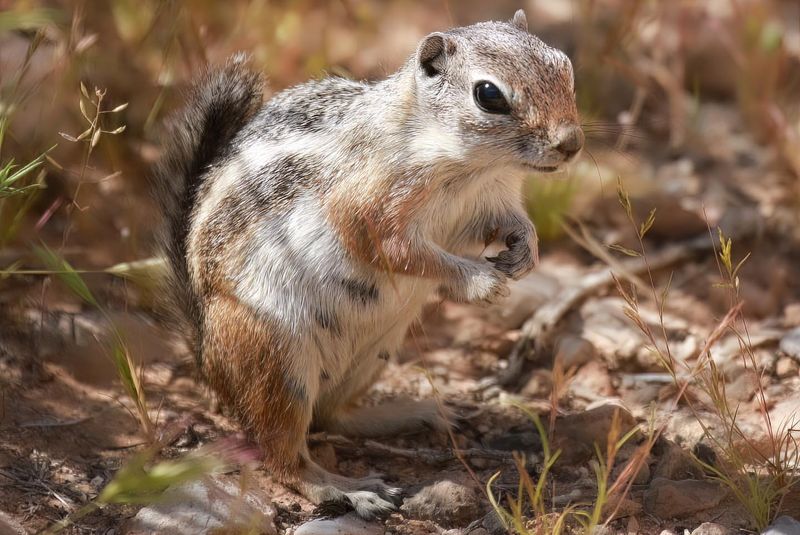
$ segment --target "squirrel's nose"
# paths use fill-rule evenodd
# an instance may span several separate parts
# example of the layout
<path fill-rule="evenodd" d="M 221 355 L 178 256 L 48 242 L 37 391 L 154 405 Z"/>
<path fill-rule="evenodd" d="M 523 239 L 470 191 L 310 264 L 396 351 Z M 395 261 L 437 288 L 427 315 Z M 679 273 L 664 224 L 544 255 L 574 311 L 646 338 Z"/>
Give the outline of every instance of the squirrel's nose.
<path fill-rule="evenodd" d="M 584 134 L 581 128 L 575 125 L 561 125 L 556 134 L 556 139 L 554 148 L 559 152 L 568 160 L 575 156 L 582 148 L 584 143 Z"/>

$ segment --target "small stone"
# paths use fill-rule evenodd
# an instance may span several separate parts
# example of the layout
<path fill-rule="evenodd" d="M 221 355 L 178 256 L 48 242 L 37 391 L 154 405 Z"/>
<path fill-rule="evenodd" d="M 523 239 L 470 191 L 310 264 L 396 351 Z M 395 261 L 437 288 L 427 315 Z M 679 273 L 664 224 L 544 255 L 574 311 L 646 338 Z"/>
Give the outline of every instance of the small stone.
<path fill-rule="evenodd" d="M 352 513 L 332 519 L 316 519 L 301 525 L 294 531 L 294 535 L 380 535 L 384 533 L 384 527 L 382 523 L 365 521 Z"/>
<path fill-rule="evenodd" d="M 556 354 L 555 359 L 559 361 L 564 370 L 568 370 L 580 367 L 594 359 L 596 355 L 596 351 L 592 343 L 582 337 L 573 335 L 567 335 L 559 339 L 556 345 Z"/>
<path fill-rule="evenodd" d="M 432 520 L 444 527 L 451 528 L 466 526 L 485 512 L 481 494 L 475 487 L 447 479 L 443 479 L 422 488 L 412 496 L 404 501 L 401 510 L 410 518 L 421 520 Z"/>
<path fill-rule="evenodd" d="M 552 391 L 553 387 L 552 380 L 552 372 L 549 370 L 540 369 L 542 370 L 535 370 L 528 381 L 523 387 L 520 392 L 521 395 L 528 398 L 547 398 Z"/>
<path fill-rule="evenodd" d="M 616 481 L 621 474 L 628 469 L 628 465 L 632 458 L 637 452 L 639 447 L 631 441 L 622 446 L 617 454 L 614 468 L 611 475 L 612 481 Z M 637 459 L 636 462 L 638 466 L 636 473 L 633 477 L 633 485 L 646 485 L 651 478 L 650 459 L 650 455 L 643 460 Z"/>
<path fill-rule="evenodd" d="M 728 528 L 722 525 L 711 522 L 705 522 L 697 528 L 691 532 L 691 535 L 731 535 L 732 531 Z"/>
<path fill-rule="evenodd" d="M 779 349 L 788 356 L 789 356 L 800 361 L 800 326 L 791 330 L 782 337 L 779 343 Z"/>
<path fill-rule="evenodd" d="M 615 394 L 615 389 L 612 384 L 611 377 L 608 370 L 607 365 L 599 360 L 594 360 L 580 367 L 569 382 L 568 390 L 571 396 L 577 398 L 587 399 L 591 401 L 604 401 Z"/>
<path fill-rule="evenodd" d="M 617 494 L 609 496 L 607 501 L 603 509 L 605 516 L 614 514 L 613 519 L 629 517 L 639 514 L 643 508 L 642 504 L 629 498 L 622 498 Z"/>
<path fill-rule="evenodd" d="M 749 370 L 742 370 L 736 376 L 733 381 L 726 385 L 725 392 L 730 400 L 746 402 L 752 399 L 759 387 L 759 376 Z"/>
<path fill-rule="evenodd" d="M 29 532 L 12 518 L 1 510 L 0 512 L 0 535 L 25 535 Z"/>
<path fill-rule="evenodd" d="M 775 373 L 778 378 L 783 379 L 793 377 L 798 375 L 798 371 L 800 371 L 800 365 L 797 360 L 790 357 L 782 357 L 776 362 Z"/>
<path fill-rule="evenodd" d="M 634 535 L 638 534 L 640 530 L 640 526 L 638 521 L 635 516 L 631 516 L 628 520 L 626 528 L 628 535 Z"/>
<path fill-rule="evenodd" d="M 517 329 L 541 306 L 556 295 L 561 288 L 559 281 L 554 277 L 539 271 L 533 271 L 522 279 L 509 282 L 510 295 L 499 303 L 484 310 L 483 314 L 486 320 L 504 330 Z"/>
<path fill-rule="evenodd" d="M 677 533 L 675 531 L 667 529 L 661 531 L 659 535 L 677 535 Z"/>
<path fill-rule="evenodd" d="M 487 531 L 489 535 L 507 535 L 508 531 L 504 526 L 502 521 L 495 511 L 492 511 L 485 515 L 481 523 L 481 527 Z"/>
<path fill-rule="evenodd" d="M 654 477 L 673 480 L 694 479 L 701 479 L 703 472 L 688 452 L 684 451 L 681 447 L 671 441 L 665 441 L 665 445 L 653 472 Z"/>
<path fill-rule="evenodd" d="M 651 472 L 649 464 L 645 462 L 640 467 L 633 479 L 633 485 L 645 485 L 650 481 L 651 477 Z"/>
<path fill-rule="evenodd" d="M 678 481 L 674 481 L 663 478 L 654 478 L 644 495 L 644 507 L 646 511 L 660 518 L 666 519 L 670 518 L 683 517 L 717 506 L 726 495 L 725 490 L 715 483 L 707 481 L 690 479 Z"/>
<path fill-rule="evenodd" d="M 215 476 L 168 489 L 163 495 L 162 500 L 141 509 L 133 519 L 129 533 L 143 534 L 202 535 L 242 527 L 269 535 L 276 535 L 277 531 L 274 522 L 276 511 L 268 499 L 259 491 L 251 488 L 242 498 L 237 480 Z"/>
<path fill-rule="evenodd" d="M 598 405 L 590 405 L 585 411 L 566 416 L 556 421 L 555 434 L 561 445 L 574 447 L 576 442 L 588 447 L 593 450 L 596 443 L 603 451 L 607 447 L 608 435 L 615 413 L 619 414 L 620 432 L 621 437 L 636 425 L 636 421 L 629 411 L 619 404 L 606 402 Z"/>
<path fill-rule="evenodd" d="M 761 533 L 761 535 L 800 535 L 800 522 L 793 518 L 788 516 L 782 516 L 777 518 L 774 522 Z"/>

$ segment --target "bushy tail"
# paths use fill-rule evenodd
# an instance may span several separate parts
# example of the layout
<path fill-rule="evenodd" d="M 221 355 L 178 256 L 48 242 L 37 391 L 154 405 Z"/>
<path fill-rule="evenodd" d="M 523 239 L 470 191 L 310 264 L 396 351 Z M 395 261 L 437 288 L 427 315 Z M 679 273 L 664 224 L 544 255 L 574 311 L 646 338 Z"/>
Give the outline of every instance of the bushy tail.
<path fill-rule="evenodd" d="M 172 317 L 186 334 L 195 355 L 200 358 L 199 343 L 202 325 L 202 311 L 192 289 L 187 268 L 186 245 L 191 213 L 206 170 L 227 151 L 233 138 L 258 110 L 263 102 L 263 77 L 247 69 L 247 56 L 238 54 L 229 59 L 223 67 L 210 69 L 197 79 L 189 93 L 185 107 L 168 122 L 164 138 L 164 154 L 153 175 L 153 183 L 156 200 L 164 219 L 160 241 L 162 252 L 168 262 L 169 272 L 165 294 Z"/>

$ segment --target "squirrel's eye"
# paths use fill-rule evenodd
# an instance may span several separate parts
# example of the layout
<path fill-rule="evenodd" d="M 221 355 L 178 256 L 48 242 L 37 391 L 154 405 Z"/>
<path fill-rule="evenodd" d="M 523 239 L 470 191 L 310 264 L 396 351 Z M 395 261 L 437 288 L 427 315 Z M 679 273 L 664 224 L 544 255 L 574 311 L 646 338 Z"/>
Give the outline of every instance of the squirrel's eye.
<path fill-rule="evenodd" d="M 497 114 L 509 114 L 511 110 L 509 105 L 501 90 L 497 86 L 490 82 L 486 81 L 479 81 L 474 88 L 474 98 L 479 108 L 488 113 Z"/>

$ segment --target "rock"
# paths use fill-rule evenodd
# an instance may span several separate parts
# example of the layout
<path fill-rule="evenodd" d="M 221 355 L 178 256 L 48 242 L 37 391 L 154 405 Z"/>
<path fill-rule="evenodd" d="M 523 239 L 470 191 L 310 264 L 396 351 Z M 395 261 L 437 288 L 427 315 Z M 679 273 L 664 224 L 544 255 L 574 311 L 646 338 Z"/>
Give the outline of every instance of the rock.
<path fill-rule="evenodd" d="M 628 443 L 624 444 L 617 454 L 615 464 L 611 476 L 611 481 L 616 481 L 621 474 L 628 469 L 629 462 L 640 448 L 630 440 Z M 651 471 L 650 466 L 652 458 L 648 455 L 643 461 L 637 460 L 639 465 L 636 473 L 633 478 L 633 485 L 646 485 L 651 479 Z"/>
<path fill-rule="evenodd" d="M 617 494 L 609 496 L 607 501 L 603 508 L 605 519 L 609 515 L 614 514 L 613 520 L 637 515 L 641 512 L 643 508 L 642 504 L 629 498 L 622 498 Z"/>
<path fill-rule="evenodd" d="M 733 381 L 726 385 L 725 392 L 729 400 L 746 402 L 751 400 L 759 388 L 759 376 L 751 371 L 742 369 L 736 376 Z"/>
<path fill-rule="evenodd" d="M 666 529 L 662 531 L 661 531 L 659 535 L 677 535 L 675 531 Z"/>
<path fill-rule="evenodd" d="M 671 441 L 665 441 L 665 445 L 661 449 L 660 457 L 653 472 L 654 477 L 673 480 L 694 479 L 699 479 L 703 476 L 703 472 L 689 453 L 685 451 L 678 445 Z"/>
<path fill-rule="evenodd" d="M 706 221 L 694 210 L 687 209 L 682 202 L 686 195 L 672 190 L 669 195 L 661 192 L 638 199 L 634 207 L 638 220 L 645 221 L 651 209 L 656 209 L 658 214 L 669 214 L 669 217 L 657 217 L 648 233 L 649 237 L 667 241 L 675 241 L 696 236 L 707 230 Z M 679 183 L 696 182 L 698 176 L 694 173 L 692 161 L 687 158 L 683 158 L 673 162 L 659 166 L 657 173 L 659 177 L 670 180 L 672 189 Z M 664 184 L 660 178 L 657 183 Z"/>
<path fill-rule="evenodd" d="M 552 372 L 549 370 L 540 369 L 534 371 L 525 386 L 521 389 L 520 394 L 525 397 L 532 398 L 547 398 L 552 391 L 553 387 L 552 380 Z"/>
<path fill-rule="evenodd" d="M 635 360 L 641 348 L 647 345 L 647 341 L 624 314 L 625 302 L 619 298 L 590 299 L 579 309 L 582 320 L 581 336 L 592 344 L 598 355 L 602 356 L 604 361 L 612 365 Z"/>
<path fill-rule="evenodd" d="M 800 535 L 800 522 L 789 516 L 781 516 L 775 520 L 772 524 L 763 531 L 760 535 Z"/>
<path fill-rule="evenodd" d="M 360 518 L 353 513 L 350 513 L 346 515 L 331 519 L 316 519 L 301 525 L 294 531 L 294 535 L 380 535 L 384 533 L 384 527 L 382 523 L 374 522 L 368 522 Z"/>
<path fill-rule="evenodd" d="M 800 363 L 796 360 L 790 357 L 782 357 L 777 360 L 775 371 L 775 375 L 779 378 L 784 379 L 797 376 L 800 369 Z"/>
<path fill-rule="evenodd" d="M 663 478 L 654 478 L 644 495 L 644 507 L 647 512 L 664 519 L 688 516 L 697 512 L 707 510 L 719 504 L 726 495 L 726 491 L 717 484 L 707 481 L 690 479 L 677 481 L 670 480 Z"/>
<path fill-rule="evenodd" d="M 26 535 L 28 531 L 7 514 L 0 510 L 0 535 Z"/>
<path fill-rule="evenodd" d="M 484 505 L 481 493 L 473 486 L 448 479 L 444 479 L 425 486 L 409 498 L 405 499 L 401 509 L 405 515 L 412 519 L 425 520 L 431 520 L 446 528 L 466 526 L 484 513 Z"/>
<path fill-rule="evenodd" d="M 626 529 L 628 535 L 637 535 L 640 531 L 640 526 L 638 520 L 633 515 L 628 518 Z"/>
<path fill-rule="evenodd" d="M 780 340 L 779 345 L 779 349 L 788 356 L 800 361 L 800 327 L 797 327 L 785 334 Z"/>
<path fill-rule="evenodd" d="M 490 535 L 507 535 L 508 531 L 504 526 L 502 521 L 496 512 L 492 511 L 485 515 L 481 522 L 480 526 Z"/>
<path fill-rule="evenodd" d="M 464 530 L 465 535 L 508 535 L 508 531 L 505 527 L 495 511 L 491 511 L 480 519 L 474 521 L 466 528 Z"/>
<path fill-rule="evenodd" d="M 561 288 L 559 281 L 554 277 L 539 271 L 534 271 L 518 281 L 509 281 L 510 295 L 499 303 L 476 313 L 485 317 L 487 321 L 505 330 L 512 329 L 518 329 L 533 313 L 537 309 L 556 295 Z"/>
<path fill-rule="evenodd" d="M 615 413 L 619 413 L 620 425 L 620 437 L 636 426 L 635 419 L 628 410 L 618 403 L 604 402 L 603 403 L 589 405 L 585 411 L 566 416 L 556 421 L 555 430 L 555 435 L 560 443 L 566 447 L 577 442 L 593 449 L 596 443 L 603 451 L 607 447 L 608 435 Z"/>
<path fill-rule="evenodd" d="M 701 463 L 712 467 L 716 466 L 717 462 L 717 456 L 713 447 L 701 441 L 696 443 L 692 449 L 693 456 Z M 702 469 L 702 464 L 698 467 Z"/>
<path fill-rule="evenodd" d="M 158 503 L 142 508 L 133 519 L 129 533 L 144 534 L 198 535 L 222 531 L 234 531 L 239 528 L 245 528 L 269 535 L 278 534 L 274 522 L 276 512 L 270 501 L 260 492 L 255 489 L 249 489 L 242 500 L 237 479 L 228 479 L 223 476 L 214 476 L 168 489 Z"/>
<path fill-rule="evenodd" d="M 586 399 L 593 402 L 597 402 L 604 401 L 613 396 L 615 392 L 606 364 L 597 359 L 582 366 L 572 378 L 568 385 L 568 391 L 572 397 Z"/>
<path fill-rule="evenodd" d="M 559 361 L 565 371 L 583 366 L 594 359 L 596 355 L 596 351 L 592 343 L 582 337 L 573 335 L 566 335 L 558 340 L 555 349 L 555 359 Z"/>
<path fill-rule="evenodd" d="M 711 522 L 704 522 L 697 528 L 691 532 L 691 535 L 732 535 L 732 530 L 722 525 Z"/>
<path fill-rule="evenodd" d="M 636 474 L 633 479 L 633 485 L 643 485 L 647 484 L 650 480 L 652 476 L 649 464 L 646 462 L 641 465 L 641 466 Z"/>

